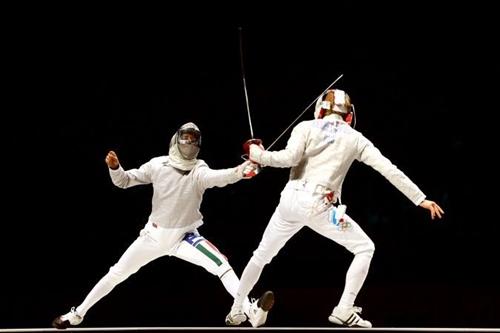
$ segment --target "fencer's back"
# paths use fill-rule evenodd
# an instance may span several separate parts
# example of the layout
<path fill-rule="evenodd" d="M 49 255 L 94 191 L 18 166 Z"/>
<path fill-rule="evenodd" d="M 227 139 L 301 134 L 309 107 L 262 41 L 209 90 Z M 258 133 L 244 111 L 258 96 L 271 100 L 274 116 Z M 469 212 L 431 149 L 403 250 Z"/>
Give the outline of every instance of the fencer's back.
<path fill-rule="evenodd" d="M 326 117 L 323 119 L 318 119 L 302 122 L 300 130 L 304 131 L 305 151 L 299 164 L 291 169 L 290 180 L 302 180 L 313 183 L 323 185 L 340 194 L 343 181 L 352 163 L 359 155 L 359 141 L 363 136 L 359 132 L 352 128 L 345 122 L 337 118 L 331 117 Z"/>

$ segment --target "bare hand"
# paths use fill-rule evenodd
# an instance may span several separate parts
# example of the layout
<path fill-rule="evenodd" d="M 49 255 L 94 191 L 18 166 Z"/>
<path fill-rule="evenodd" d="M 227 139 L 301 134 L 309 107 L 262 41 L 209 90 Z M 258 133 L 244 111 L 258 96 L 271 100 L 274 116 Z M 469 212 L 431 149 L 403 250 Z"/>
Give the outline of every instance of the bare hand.
<path fill-rule="evenodd" d="M 419 206 L 426 209 L 430 211 L 431 215 L 431 219 L 433 219 L 437 216 L 438 218 L 442 218 L 442 213 L 444 216 L 444 212 L 442 209 L 438 204 L 433 201 L 429 200 L 424 200 Z"/>
<path fill-rule="evenodd" d="M 113 169 L 114 170 L 118 169 L 119 165 L 120 167 L 119 160 L 116 153 L 113 151 L 109 151 L 105 159 L 105 161 L 109 168 Z"/>

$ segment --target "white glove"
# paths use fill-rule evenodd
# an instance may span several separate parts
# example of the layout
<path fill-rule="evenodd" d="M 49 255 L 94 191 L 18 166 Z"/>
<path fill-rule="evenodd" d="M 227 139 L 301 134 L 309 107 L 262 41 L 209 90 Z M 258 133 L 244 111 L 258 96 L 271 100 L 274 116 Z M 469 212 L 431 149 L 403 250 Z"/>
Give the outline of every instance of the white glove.
<path fill-rule="evenodd" d="M 242 176 L 243 179 L 249 179 L 253 177 L 259 173 L 260 172 L 260 168 L 258 164 L 254 163 L 249 160 L 247 160 L 238 166 L 238 174 Z"/>
<path fill-rule="evenodd" d="M 249 156 L 248 154 L 249 159 L 255 162 L 260 159 L 260 157 L 265 150 L 261 143 L 260 145 L 255 144 L 251 144 L 249 148 Z"/>

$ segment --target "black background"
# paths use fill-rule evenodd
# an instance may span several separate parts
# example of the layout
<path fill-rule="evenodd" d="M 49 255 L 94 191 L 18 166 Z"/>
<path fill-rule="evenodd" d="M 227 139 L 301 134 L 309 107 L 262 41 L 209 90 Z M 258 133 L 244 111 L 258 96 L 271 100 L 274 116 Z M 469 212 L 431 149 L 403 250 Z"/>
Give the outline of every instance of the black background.
<path fill-rule="evenodd" d="M 345 75 L 336 86 L 349 92 L 358 114 L 357 128 L 447 212 L 443 220 L 431 221 L 426 211 L 416 207 L 374 170 L 355 162 L 344 184 L 344 198 L 349 213 L 375 241 L 376 249 L 370 273 L 356 303 L 364 308 L 364 316 L 377 326 L 414 327 L 500 327 L 497 232 L 495 162 L 491 161 L 498 150 L 492 118 L 498 113 L 498 54 L 494 49 L 498 39 L 487 8 L 446 8 L 424 7 L 392 8 L 344 6 L 306 6 L 277 10 L 241 3 L 241 7 L 189 7 L 177 11 L 155 8 L 28 8 L 10 13 L 18 19 L 6 29 L 6 79 L 3 142 L 4 200 L 0 328 L 48 327 L 52 319 L 80 303 L 93 286 L 136 238 L 150 211 L 151 186 L 137 187 L 124 191 L 112 186 L 104 160 L 107 150 L 115 149 L 124 168 L 138 167 L 152 157 L 167 154 L 169 139 L 180 125 L 191 120 L 201 128 L 204 142 L 200 156 L 213 168 L 233 167 L 241 162 L 241 144 L 250 137 L 240 67 L 238 27 L 242 27 L 247 85 L 255 135 L 268 145 L 340 74 Z M 179 259 L 164 257 L 144 267 L 91 309 L 82 326 L 221 326 L 232 301 L 216 277 Z M 336 244 L 306 229 L 297 234 L 265 269 L 251 296 L 271 288 L 276 294 L 276 304 L 269 317 L 268 326 L 330 326 L 326 318 L 340 297 L 351 255 Z M 206 191 L 202 207 L 205 224 L 199 231 L 226 255 L 239 276 L 258 243 L 287 178 L 289 170 L 266 168 L 256 179 Z M 288 132 L 272 149 L 285 148 Z M 300 120 L 313 118 L 312 107 Z"/>

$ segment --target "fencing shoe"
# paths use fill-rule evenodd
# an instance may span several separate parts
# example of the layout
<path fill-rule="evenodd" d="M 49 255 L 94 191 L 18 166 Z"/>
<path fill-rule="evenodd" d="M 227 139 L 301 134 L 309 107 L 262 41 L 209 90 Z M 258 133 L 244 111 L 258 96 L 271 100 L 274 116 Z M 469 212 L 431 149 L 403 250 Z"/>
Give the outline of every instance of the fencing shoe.
<path fill-rule="evenodd" d="M 253 327 L 258 327 L 264 325 L 267 319 L 268 314 L 269 310 L 273 307 L 274 303 L 274 295 L 272 291 L 266 291 L 258 300 L 254 300 L 251 304 L 249 311 L 249 321 Z"/>
<path fill-rule="evenodd" d="M 243 312 L 241 308 L 237 309 L 238 308 L 232 308 L 230 312 L 226 317 L 225 320 L 225 324 L 229 326 L 236 326 L 240 325 L 243 322 L 247 320 L 247 317 Z"/>
<path fill-rule="evenodd" d="M 372 324 L 368 321 L 361 318 L 358 313 L 361 313 L 362 309 L 358 307 L 345 308 L 337 306 L 333 309 L 332 314 L 328 317 L 329 321 L 335 324 L 344 326 L 353 327 L 371 328 Z"/>
<path fill-rule="evenodd" d="M 56 318 L 52 321 L 52 325 L 54 328 L 61 329 L 65 329 L 71 326 L 75 326 L 80 324 L 83 320 L 83 316 L 79 315 L 75 308 L 76 307 L 72 307 L 70 312 Z"/>

